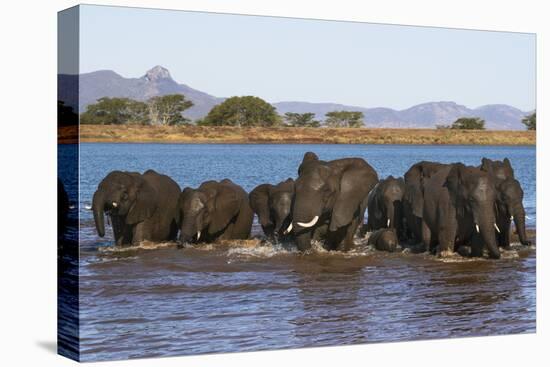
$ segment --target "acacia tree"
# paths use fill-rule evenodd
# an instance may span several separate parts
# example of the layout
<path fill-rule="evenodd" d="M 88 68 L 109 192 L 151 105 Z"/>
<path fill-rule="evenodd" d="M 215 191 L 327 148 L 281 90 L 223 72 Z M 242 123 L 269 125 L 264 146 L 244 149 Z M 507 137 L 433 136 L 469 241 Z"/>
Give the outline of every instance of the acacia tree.
<path fill-rule="evenodd" d="M 174 125 L 187 122 L 188 120 L 182 114 L 184 111 L 193 106 L 193 102 L 187 100 L 185 96 L 181 94 L 172 94 L 168 95 L 160 96 L 150 98 L 147 102 L 147 109 L 151 125 Z"/>
<path fill-rule="evenodd" d="M 153 97 L 145 102 L 138 101 L 127 98 L 113 98 L 105 97 L 101 98 L 94 104 L 88 106 L 86 112 L 81 114 L 81 123 L 86 124 L 130 124 L 173 125 L 186 122 L 187 120 L 181 113 L 194 105 L 192 102 L 186 99 L 185 95 L 177 94 L 163 96 Z"/>
<path fill-rule="evenodd" d="M 200 122 L 201 125 L 213 125 L 215 126 L 226 125 L 242 127 L 247 126 L 274 126 L 280 123 L 280 118 L 276 112 L 275 108 L 270 104 L 260 98 L 252 96 L 246 96 L 240 97 L 236 96 L 227 99 L 223 102 L 213 107 L 203 121 Z"/>
<path fill-rule="evenodd" d="M 287 125 L 293 127 L 319 127 L 321 123 L 317 120 L 314 120 L 315 114 L 313 113 L 298 113 L 288 112 L 284 114 L 284 118 Z"/>
<path fill-rule="evenodd" d="M 524 117 L 521 122 L 526 126 L 527 130 L 536 130 L 536 111 L 531 114 Z"/>
<path fill-rule="evenodd" d="M 364 116 L 363 112 L 357 111 L 333 111 L 325 114 L 326 117 L 325 124 L 330 127 L 360 127 L 364 126 L 363 120 Z"/>
<path fill-rule="evenodd" d="M 458 118 L 455 122 L 452 123 L 451 128 L 452 129 L 460 129 L 481 130 L 485 130 L 485 121 L 482 119 L 477 117 L 467 118 L 469 117 Z"/>
<path fill-rule="evenodd" d="M 97 103 L 89 105 L 84 113 L 81 114 L 81 123 L 86 124 L 125 124 L 131 122 L 136 122 L 141 123 L 143 118 L 143 113 L 145 110 L 145 103 L 136 101 L 128 98 L 114 98 L 105 97 L 98 99 Z"/>

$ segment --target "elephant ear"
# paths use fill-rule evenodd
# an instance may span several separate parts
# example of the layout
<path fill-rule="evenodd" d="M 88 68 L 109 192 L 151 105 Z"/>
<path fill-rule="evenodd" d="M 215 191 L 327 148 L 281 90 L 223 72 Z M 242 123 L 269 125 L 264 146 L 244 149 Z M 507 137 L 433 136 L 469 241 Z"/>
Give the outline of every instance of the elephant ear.
<path fill-rule="evenodd" d="M 371 190 L 368 195 L 367 198 L 367 206 L 370 208 L 369 213 L 374 213 L 374 217 L 378 220 L 382 220 L 382 212 L 380 208 L 379 200 L 377 200 L 378 194 L 378 192 L 380 188 L 380 182 L 378 182 Z"/>
<path fill-rule="evenodd" d="M 453 165 L 448 174 L 444 185 L 448 190 L 450 194 L 451 199 L 459 211 L 463 207 L 460 202 L 464 199 L 462 197 L 465 189 L 463 179 L 464 181 L 464 172 L 465 166 L 461 163 L 453 164 Z"/>
<path fill-rule="evenodd" d="M 419 183 L 411 183 L 405 184 L 405 199 L 410 205 L 412 209 L 413 215 L 417 217 L 422 217 L 423 213 L 424 196 L 421 188 L 421 184 Z"/>
<path fill-rule="evenodd" d="M 325 208 L 333 208 L 340 188 L 340 184 L 341 176 L 331 174 L 330 170 L 326 166 L 325 169 L 323 178 L 324 184 L 322 191 L 323 191 L 323 195 L 322 200 L 324 204 Z"/>
<path fill-rule="evenodd" d="M 405 200 L 409 203 L 412 210 L 414 216 L 418 217 L 422 217 L 423 211 L 423 206 L 424 200 L 422 188 L 422 176 L 423 172 L 421 163 L 417 163 L 410 168 L 405 174 Z"/>
<path fill-rule="evenodd" d="M 208 232 L 212 235 L 224 229 L 239 212 L 241 201 L 236 191 L 229 188 L 220 188 L 214 197 L 209 200 L 207 204 L 208 206 L 210 221 Z"/>
<path fill-rule="evenodd" d="M 510 160 L 508 158 L 504 158 L 503 162 L 505 166 L 509 169 L 512 179 L 514 176 L 514 171 L 511 164 Z"/>
<path fill-rule="evenodd" d="M 253 210 L 258 216 L 259 221 L 261 225 L 265 227 L 273 224 L 270 217 L 269 202 L 269 198 L 272 185 L 268 184 L 262 184 L 255 188 L 249 195 L 249 199 L 250 205 Z"/>
<path fill-rule="evenodd" d="M 370 181 L 369 173 L 367 170 L 359 169 L 352 169 L 344 172 L 340 178 L 338 190 L 336 193 L 334 204 L 331 215 L 331 220 L 329 230 L 334 232 L 339 228 L 350 224 L 354 217 L 356 212 L 360 210 L 360 206 L 369 193 L 371 186 L 366 184 Z"/>
<path fill-rule="evenodd" d="M 414 216 L 418 217 L 422 217 L 423 215 L 424 194 L 422 189 L 419 185 L 415 187 L 415 193 L 413 197 L 412 203 L 413 211 Z"/>
<path fill-rule="evenodd" d="M 136 178 L 136 199 L 134 205 L 130 209 L 126 218 L 126 223 L 132 225 L 143 221 L 153 215 L 157 207 L 158 193 L 151 185 L 141 178 Z"/>

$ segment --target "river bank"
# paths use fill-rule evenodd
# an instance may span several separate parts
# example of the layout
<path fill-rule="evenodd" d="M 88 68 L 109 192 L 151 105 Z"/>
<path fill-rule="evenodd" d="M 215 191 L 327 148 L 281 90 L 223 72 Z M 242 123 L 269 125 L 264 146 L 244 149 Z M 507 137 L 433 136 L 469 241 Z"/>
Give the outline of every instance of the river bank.
<path fill-rule="evenodd" d="M 79 125 L 80 142 L 171 143 L 192 143 L 285 144 L 400 144 L 423 145 L 536 145 L 536 131 L 487 131 L 465 130 L 435 129 L 397 129 L 375 128 L 305 128 L 283 127 L 232 127 L 226 126 L 212 127 L 188 125 L 184 126 L 105 125 Z M 59 128 L 58 138 L 60 143 L 67 143 L 76 142 L 75 127 Z"/>

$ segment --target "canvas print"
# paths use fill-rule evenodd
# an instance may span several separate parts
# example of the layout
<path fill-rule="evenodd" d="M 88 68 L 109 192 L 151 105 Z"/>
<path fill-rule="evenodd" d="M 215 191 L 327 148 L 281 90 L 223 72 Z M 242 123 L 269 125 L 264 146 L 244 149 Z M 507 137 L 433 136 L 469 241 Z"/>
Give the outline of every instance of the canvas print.
<path fill-rule="evenodd" d="M 135 8 L 83 5 L 59 11 L 58 130 L 58 353 L 79 361 L 92 361 L 250 351 L 525 333 L 536 332 L 536 113 L 535 34 L 469 30 Z"/>

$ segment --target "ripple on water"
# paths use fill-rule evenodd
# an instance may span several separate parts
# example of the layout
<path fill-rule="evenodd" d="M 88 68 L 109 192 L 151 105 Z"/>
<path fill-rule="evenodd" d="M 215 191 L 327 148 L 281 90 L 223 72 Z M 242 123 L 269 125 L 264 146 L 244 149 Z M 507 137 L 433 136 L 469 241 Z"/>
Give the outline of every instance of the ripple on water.
<path fill-rule="evenodd" d="M 309 254 L 301 254 L 292 245 L 268 242 L 257 239 L 241 241 L 223 241 L 207 245 L 199 244 L 180 249 L 173 243 L 147 243 L 121 248 L 105 245 L 82 252 L 80 297 L 82 346 L 85 360 L 143 357 L 343 344 L 531 332 L 535 331 L 535 247 L 525 247 L 516 243 L 502 253 L 502 260 L 474 259 L 456 256 L 440 259 L 426 253 L 414 254 L 406 250 L 394 253 L 379 252 L 366 245 L 366 239 L 357 239 L 355 249 L 347 253 L 326 250 L 320 243 L 315 243 Z"/>

